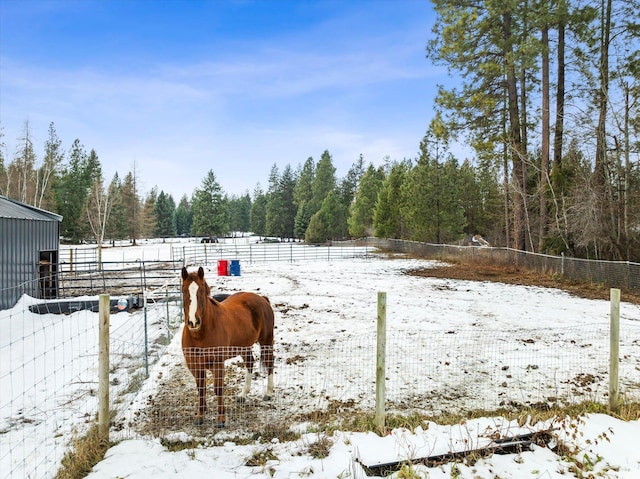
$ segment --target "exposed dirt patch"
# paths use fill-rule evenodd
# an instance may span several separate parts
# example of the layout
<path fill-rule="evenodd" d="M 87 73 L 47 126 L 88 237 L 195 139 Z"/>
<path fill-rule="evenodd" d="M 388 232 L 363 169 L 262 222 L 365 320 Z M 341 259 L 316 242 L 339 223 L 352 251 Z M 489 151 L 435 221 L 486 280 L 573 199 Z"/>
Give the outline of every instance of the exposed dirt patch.
<path fill-rule="evenodd" d="M 420 269 L 408 271 L 408 274 L 417 276 L 478 281 L 486 281 L 561 289 L 575 296 L 592 299 L 603 299 L 608 300 L 610 296 L 610 289 L 606 285 L 579 283 L 561 278 L 555 275 L 546 274 L 522 269 L 513 266 L 493 265 L 477 263 L 451 263 L 450 265 L 433 268 Z M 621 300 L 640 305 L 640 294 L 624 289 L 621 293 Z"/>

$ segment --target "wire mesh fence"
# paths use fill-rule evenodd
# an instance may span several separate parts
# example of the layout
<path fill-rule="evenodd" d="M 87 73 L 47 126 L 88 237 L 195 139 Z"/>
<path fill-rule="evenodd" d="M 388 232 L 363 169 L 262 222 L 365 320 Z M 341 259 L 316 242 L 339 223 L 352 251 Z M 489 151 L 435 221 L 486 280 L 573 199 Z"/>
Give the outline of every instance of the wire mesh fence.
<path fill-rule="evenodd" d="M 312 245 L 296 242 L 258 243 L 222 243 L 186 245 L 177 246 L 172 248 L 172 259 L 181 261 L 185 264 L 213 264 L 220 260 L 235 259 L 245 261 L 249 263 L 265 261 L 309 261 L 346 259 L 367 256 L 375 250 L 375 246 L 369 244 L 365 241 L 346 241 L 323 245 Z"/>
<path fill-rule="evenodd" d="M 62 313 L 56 301 L 41 301 L 25 296 L 13 308 L 0 311 L 0 463 L 3 477 L 16 477 L 45 478 L 54 477 L 64 456 L 76 438 L 83 436 L 94 423 L 98 405 L 98 313 L 92 309 L 90 301 L 77 302 L 77 307 Z M 180 305 L 174 300 L 169 302 L 149 301 L 144 308 L 135 314 L 124 312 L 111 315 L 110 359 L 112 375 L 110 385 L 113 411 L 124 410 L 146 380 L 148 368 L 162 357 L 178 324 Z M 156 296 L 168 297 L 166 291 L 157 291 Z"/>
<path fill-rule="evenodd" d="M 586 401 L 607 402 L 609 356 L 608 323 L 600 322 L 568 327 L 527 329 L 476 327 L 424 330 L 424 325 L 392 327 L 387 330 L 386 363 L 386 408 L 389 413 L 432 414 L 494 408 L 518 409 L 527 406 L 546 407 Z M 88 308 L 52 315 L 54 301 L 40 313 L 30 309 L 37 300 L 25 297 L 13 309 L 0 311 L 0 451 L 0 470 L 9 472 L 9 477 L 53 477 L 72 442 L 94 423 L 97 406 L 98 314 Z M 216 439 L 219 430 L 215 428 L 216 399 L 210 372 L 207 376 L 207 411 L 203 427 L 194 424 L 198 400 L 195 380 L 186 366 L 179 336 L 183 313 L 175 276 L 166 285 L 144 292 L 142 308 L 111 314 L 110 398 L 113 412 L 112 433 L 114 439 L 144 436 Z M 300 334 L 275 343 L 275 390 L 269 402 L 264 400 L 267 376 L 256 364 L 250 393 L 245 401 L 236 401 L 245 384 L 244 368 L 238 357 L 225 362 L 225 386 L 226 430 L 249 434 L 319 417 L 343 417 L 361 412 L 371 414 L 375 409 L 376 336 L 372 333 L 340 335 L 326 341 Z M 625 319 L 620 332 L 620 391 L 623 402 L 640 402 L 640 324 Z M 304 304 L 298 312 L 301 320 L 307 313 Z M 253 348 L 256 359 L 260 350 Z"/>
<path fill-rule="evenodd" d="M 520 266 L 535 271 L 558 274 L 563 277 L 584 283 L 595 283 L 640 293 L 640 263 L 625 261 L 612 261 L 594 260 L 561 256 L 557 256 L 521 251 L 509 248 L 481 247 L 474 247 L 427 243 L 396 239 L 366 238 L 366 244 L 370 247 L 378 247 L 389 251 L 406 253 L 416 257 L 445 260 L 450 259 L 464 259 L 471 262 L 489 262 L 495 264 L 506 264 Z"/>
<path fill-rule="evenodd" d="M 526 407 L 547 408 L 580 403 L 586 401 L 607 402 L 609 359 L 608 324 L 592 324 L 577 327 L 536 330 L 529 329 L 506 331 L 469 330 L 443 331 L 392 330 L 387 332 L 386 377 L 386 409 L 388 413 L 434 415 L 445 412 L 463 413 L 475 410 L 507 409 L 515 411 Z M 323 414 L 333 414 L 337 420 L 357 412 L 372 414 L 375 408 L 376 336 L 370 334 L 322 342 L 275 345 L 275 393 L 269 402 L 263 399 L 267 376 L 255 367 L 252 391 L 245 402 L 236 401 L 244 384 L 244 368 L 239 358 L 226 361 L 224 393 L 227 429 L 252 433 L 305 421 Z M 178 344 L 168 350 L 163 367 L 155 371 L 156 378 L 141 390 L 142 402 L 127 415 L 125 436 L 147 435 L 169 437 L 184 433 L 195 438 L 210 438 L 216 435 L 216 400 L 212 375 L 208 373 L 207 410 L 204 425 L 195 425 L 198 400 L 195 380 L 187 368 Z M 626 325 L 621 332 L 620 391 L 625 402 L 640 402 L 640 325 Z M 210 355 L 229 353 L 213 349 L 205 353 Z"/>

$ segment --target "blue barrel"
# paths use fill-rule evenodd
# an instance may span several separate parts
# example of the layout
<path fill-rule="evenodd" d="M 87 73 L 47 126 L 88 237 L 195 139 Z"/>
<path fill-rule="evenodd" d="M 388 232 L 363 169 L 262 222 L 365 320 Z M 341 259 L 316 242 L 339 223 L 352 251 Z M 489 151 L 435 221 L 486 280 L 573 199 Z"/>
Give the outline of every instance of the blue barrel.
<path fill-rule="evenodd" d="M 236 259 L 237 260 L 230 260 L 229 273 L 233 276 L 240 276 L 240 261 Z"/>

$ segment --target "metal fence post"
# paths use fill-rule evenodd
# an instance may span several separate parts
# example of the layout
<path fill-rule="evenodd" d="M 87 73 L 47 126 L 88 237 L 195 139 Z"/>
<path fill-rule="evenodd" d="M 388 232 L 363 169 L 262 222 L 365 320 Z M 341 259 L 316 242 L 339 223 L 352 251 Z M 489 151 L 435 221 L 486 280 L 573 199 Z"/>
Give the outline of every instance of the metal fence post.
<path fill-rule="evenodd" d="M 144 312 L 144 348 L 145 364 L 145 368 L 146 378 L 149 378 L 149 369 L 148 348 L 148 331 L 147 312 L 148 308 L 147 301 L 147 290 L 143 290 Z"/>
<path fill-rule="evenodd" d="M 98 432 L 101 440 L 108 440 L 109 436 L 109 424 L 110 420 L 109 407 L 109 333 L 110 311 L 110 296 L 107 294 L 100 294 L 99 299 L 99 365 L 98 369 L 99 373 L 98 400 L 99 398 L 98 423 Z"/>
<path fill-rule="evenodd" d="M 610 293 L 610 299 L 611 303 L 610 310 L 610 355 L 609 388 L 609 409 L 613 412 L 618 412 L 619 408 L 619 386 L 618 382 L 619 364 L 620 310 L 620 290 L 615 288 L 611 288 Z"/>
<path fill-rule="evenodd" d="M 375 422 L 381 433 L 385 426 L 385 402 L 386 354 L 386 292 L 378 292 L 377 325 L 377 343 L 376 366 L 376 395 L 375 418 Z"/>

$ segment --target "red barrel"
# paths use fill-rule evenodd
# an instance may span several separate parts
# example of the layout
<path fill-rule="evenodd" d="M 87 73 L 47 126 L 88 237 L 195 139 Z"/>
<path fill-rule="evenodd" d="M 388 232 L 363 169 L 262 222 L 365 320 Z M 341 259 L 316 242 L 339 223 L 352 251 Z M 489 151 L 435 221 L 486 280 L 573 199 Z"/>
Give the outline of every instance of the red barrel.
<path fill-rule="evenodd" d="M 228 276 L 228 261 L 226 260 L 218 260 L 218 276 Z"/>

